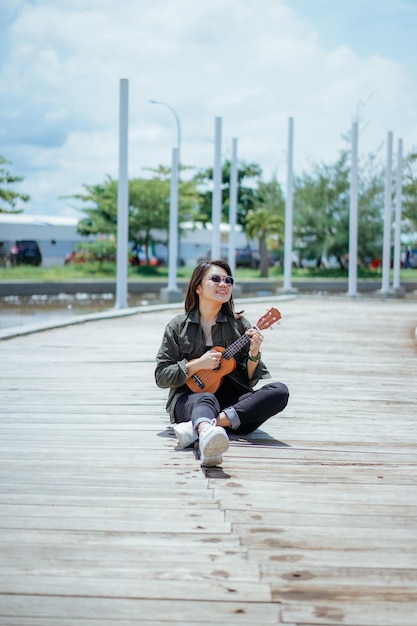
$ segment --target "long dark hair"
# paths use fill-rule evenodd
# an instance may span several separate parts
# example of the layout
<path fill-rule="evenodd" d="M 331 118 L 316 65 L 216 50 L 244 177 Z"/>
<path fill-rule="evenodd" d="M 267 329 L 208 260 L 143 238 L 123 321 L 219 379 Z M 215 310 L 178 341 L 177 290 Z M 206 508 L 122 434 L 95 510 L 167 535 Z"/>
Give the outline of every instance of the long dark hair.
<path fill-rule="evenodd" d="M 217 266 L 226 271 L 227 275 L 231 276 L 231 269 L 228 263 L 223 259 L 216 260 L 203 260 L 196 266 L 191 277 L 187 290 L 184 304 L 186 313 L 188 313 L 199 308 L 199 295 L 195 292 L 200 285 L 207 270 L 213 266 Z M 228 315 L 234 316 L 234 305 L 232 295 L 231 295 L 230 299 L 226 302 L 222 304 L 222 310 Z"/>

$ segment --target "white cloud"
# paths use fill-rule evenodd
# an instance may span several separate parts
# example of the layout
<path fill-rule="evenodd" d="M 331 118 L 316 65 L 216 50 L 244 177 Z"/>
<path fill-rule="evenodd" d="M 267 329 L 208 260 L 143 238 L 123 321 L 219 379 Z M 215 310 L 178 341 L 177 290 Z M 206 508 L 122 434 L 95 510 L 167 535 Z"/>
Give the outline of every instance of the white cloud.
<path fill-rule="evenodd" d="M 57 197 L 78 192 L 83 184 L 101 182 L 106 174 L 117 176 L 119 78 L 128 78 L 130 90 L 130 176 L 143 175 L 142 168 L 170 162 L 171 146 L 176 145 L 176 123 L 169 109 L 148 103 L 149 98 L 170 103 L 182 120 L 182 161 L 203 168 L 213 163 L 214 117 L 223 117 L 223 153 L 229 156 L 232 136 L 239 139 L 239 158 L 260 163 L 267 177 L 276 169 L 284 177 L 288 116 L 295 118 L 295 163 L 301 169 L 307 158 L 333 160 L 342 144 L 341 135 L 347 132 L 359 108 L 366 124 L 360 140 L 361 150 L 373 150 L 384 140 L 388 129 L 402 134 L 407 150 L 417 141 L 417 130 L 413 119 L 416 101 L 409 66 L 376 53 L 365 57 L 342 41 L 330 51 L 322 47 L 318 30 L 294 13 L 283 0 L 170 0 L 123 0 L 37 0 L 9 3 L 9 24 L 0 70 L 1 153 L 13 162 L 13 171 L 25 177 L 24 190 L 32 195 L 31 213 L 60 213 L 68 204 Z"/>

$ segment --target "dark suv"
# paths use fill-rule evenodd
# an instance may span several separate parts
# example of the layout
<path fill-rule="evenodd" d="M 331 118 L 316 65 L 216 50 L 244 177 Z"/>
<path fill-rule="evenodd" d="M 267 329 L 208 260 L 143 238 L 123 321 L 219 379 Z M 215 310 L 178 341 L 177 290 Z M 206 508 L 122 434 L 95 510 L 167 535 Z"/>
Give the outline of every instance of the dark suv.
<path fill-rule="evenodd" d="M 245 268 L 255 268 L 259 267 L 259 260 L 260 262 L 259 254 L 248 246 L 244 248 L 236 248 L 235 255 L 235 262 L 237 268 L 241 267 Z"/>
<path fill-rule="evenodd" d="M 11 265 L 20 265 L 22 264 L 40 266 L 42 262 L 42 256 L 40 248 L 36 241 L 26 240 L 18 240 L 11 246 L 8 257 Z"/>

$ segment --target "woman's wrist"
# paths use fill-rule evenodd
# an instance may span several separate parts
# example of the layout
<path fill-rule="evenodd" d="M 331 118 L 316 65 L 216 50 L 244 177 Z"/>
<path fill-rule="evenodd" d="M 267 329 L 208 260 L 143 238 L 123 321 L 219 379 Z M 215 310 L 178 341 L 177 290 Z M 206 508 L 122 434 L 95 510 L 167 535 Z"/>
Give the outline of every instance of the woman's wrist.
<path fill-rule="evenodd" d="M 248 354 L 248 359 L 251 361 L 255 362 L 259 362 L 261 359 L 261 353 L 260 351 L 255 355 L 250 352 Z"/>

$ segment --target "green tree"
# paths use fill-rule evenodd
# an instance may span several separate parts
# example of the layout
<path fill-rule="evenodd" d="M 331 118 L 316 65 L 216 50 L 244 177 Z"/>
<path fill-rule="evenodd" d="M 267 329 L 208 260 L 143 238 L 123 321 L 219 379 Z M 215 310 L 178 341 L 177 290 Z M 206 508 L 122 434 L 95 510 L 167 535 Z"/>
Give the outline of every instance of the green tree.
<path fill-rule="evenodd" d="M 82 235 L 87 236 L 93 234 L 110 234 L 115 235 L 117 232 L 117 182 L 108 175 L 103 183 L 92 185 L 84 185 L 84 193 L 74 195 L 73 198 L 88 205 L 80 209 L 87 215 L 78 222 L 77 231 Z"/>
<path fill-rule="evenodd" d="M 305 173 L 296 179 L 294 189 L 294 237 L 295 245 L 300 257 L 316 260 L 316 264 L 319 268 L 323 264 L 322 257 L 332 248 L 340 258 L 340 245 L 345 255 L 346 249 L 343 245 L 344 238 L 346 239 L 346 223 L 348 216 L 349 167 L 347 152 L 343 151 L 335 165 L 319 164 L 313 164 L 312 173 Z M 343 265 L 343 261 L 339 260 L 339 264 Z"/>
<path fill-rule="evenodd" d="M 143 179 L 132 179 L 129 184 L 129 240 L 144 246 L 148 256 L 151 244 L 156 243 L 155 238 L 152 233 L 155 230 L 162 230 L 168 232 L 169 216 L 169 207 L 170 185 L 168 180 L 163 180 L 155 179 L 151 180 Z"/>
<path fill-rule="evenodd" d="M 350 166 L 349 152 L 342 149 L 336 162 L 330 165 L 322 163 L 313 165 L 312 173 L 306 173 L 296 179 L 294 194 L 294 236 L 295 246 L 300 258 L 315 259 L 317 268 L 323 266 L 323 256 L 334 256 L 342 269 L 345 268 L 349 245 Z M 368 256 L 374 256 L 381 242 L 382 222 L 381 217 L 382 201 L 382 173 L 376 162 L 375 157 L 371 155 L 368 159 L 366 165 L 360 167 L 358 187 L 358 255 L 362 260 Z"/>
<path fill-rule="evenodd" d="M 384 188 L 384 168 L 378 161 L 374 154 L 369 154 L 360 164 L 358 180 L 358 257 L 360 262 L 366 262 L 367 259 L 378 258 L 382 252 L 383 226 Z"/>
<path fill-rule="evenodd" d="M 129 215 L 128 219 L 129 235 L 129 241 L 145 246 L 148 254 L 150 246 L 160 240 L 156 239 L 156 231 L 161 231 L 165 233 L 161 242 L 167 244 L 169 239 L 170 170 L 161 166 L 154 173 L 154 177 L 150 179 L 138 178 L 129 180 Z M 78 223 L 78 232 L 83 235 L 100 234 L 117 235 L 117 206 L 118 182 L 107 175 L 104 183 L 93 185 L 84 185 L 85 192 L 71 196 L 87 205 L 81 209 L 85 215 Z M 190 215 L 198 200 L 198 193 L 193 181 L 181 183 L 179 191 L 179 216 Z"/>
<path fill-rule="evenodd" d="M 417 232 L 417 152 L 413 151 L 404 160 L 403 184 L 402 193 L 403 191 L 402 211 L 402 215 L 405 222 L 405 230 Z"/>
<path fill-rule="evenodd" d="M 256 187 L 259 181 L 262 171 L 260 167 L 257 163 L 246 164 L 245 162 L 241 162 L 238 167 L 237 176 L 238 185 L 237 202 L 237 223 L 245 227 L 247 213 L 254 208 L 256 197 Z M 213 168 L 208 168 L 199 171 L 194 178 L 195 183 L 199 188 L 203 188 L 200 194 L 199 205 L 199 219 L 204 223 L 210 222 L 212 214 L 213 178 Z M 229 216 L 230 178 L 231 168 L 231 161 L 227 160 L 222 167 L 222 181 L 221 185 L 222 193 L 222 220 L 227 223 Z"/>
<path fill-rule="evenodd" d="M 9 187 L 23 181 L 23 177 L 17 176 L 13 176 L 6 167 L 6 166 L 12 162 L 6 160 L 3 156 L 0 155 L 0 213 L 21 213 L 24 209 L 16 209 L 17 201 L 26 202 L 30 199 L 30 195 L 18 193 Z"/>
<path fill-rule="evenodd" d="M 193 176 L 190 180 L 180 180 L 178 194 L 178 203 L 179 225 L 184 221 L 194 221 L 198 218 L 199 212 L 199 202 L 200 194 L 197 188 L 196 180 Z M 171 175 L 171 168 L 161 165 L 157 168 L 146 168 L 154 174 L 153 180 L 162 181 L 169 183 L 168 190 L 168 210 L 169 208 L 169 202 Z M 169 209 L 165 216 L 166 222 L 165 227 L 168 239 Z M 181 171 L 192 169 L 190 166 L 181 166 Z"/>

